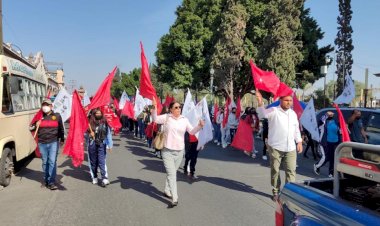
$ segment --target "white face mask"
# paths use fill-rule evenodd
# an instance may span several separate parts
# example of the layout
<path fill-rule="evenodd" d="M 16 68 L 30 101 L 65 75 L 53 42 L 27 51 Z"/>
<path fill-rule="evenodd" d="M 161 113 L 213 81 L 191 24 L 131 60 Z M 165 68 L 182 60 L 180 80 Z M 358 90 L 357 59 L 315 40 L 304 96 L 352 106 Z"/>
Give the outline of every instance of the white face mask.
<path fill-rule="evenodd" d="M 46 113 L 50 112 L 51 110 L 50 106 L 43 106 L 42 109 L 43 112 Z"/>

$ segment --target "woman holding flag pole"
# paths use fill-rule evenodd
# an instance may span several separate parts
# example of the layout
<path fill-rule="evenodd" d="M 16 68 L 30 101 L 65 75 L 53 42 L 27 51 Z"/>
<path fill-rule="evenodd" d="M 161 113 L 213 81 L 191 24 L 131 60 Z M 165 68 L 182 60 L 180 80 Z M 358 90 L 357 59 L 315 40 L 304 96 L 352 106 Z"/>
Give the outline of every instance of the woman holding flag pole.
<path fill-rule="evenodd" d="M 169 109 L 170 113 L 158 116 L 157 115 L 157 103 L 155 98 L 153 98 L 153 109 L 152 114 L 153 122 L 156 122 L 158 124 L 163 124 L 164 128 L 163 128 L 165 135 L 164 148 L 162 151 L 162 157 L 167 174 L 166 182 L 165 186 L 164 195 L 173 200 L 169 206 L 170 209 L 178 205 L 178 197 L 177 190 L 176 177 L 177 171 L 183 159 L 185 146 L 184 141 L 184 137 L 186 130 L 189 134 L 193 135 L 202 129 L 205 123 L 203 120 L 200 120 L 198 126 L 194 127 L 192 126 L 187 118 L 181 115 L 181 106 L 178 102 L 174 102 L 170 104 Z"/>

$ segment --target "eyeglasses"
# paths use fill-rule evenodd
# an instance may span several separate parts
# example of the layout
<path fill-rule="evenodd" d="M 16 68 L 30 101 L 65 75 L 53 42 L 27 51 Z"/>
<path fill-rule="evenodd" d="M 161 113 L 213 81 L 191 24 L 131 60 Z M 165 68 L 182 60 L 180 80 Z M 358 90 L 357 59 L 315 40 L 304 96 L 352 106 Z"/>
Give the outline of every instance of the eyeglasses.
<path fill-rule="evenodd" d="M 175 106 L 174 109 L 181 109 L 183 107 L 179 106 Z"/>

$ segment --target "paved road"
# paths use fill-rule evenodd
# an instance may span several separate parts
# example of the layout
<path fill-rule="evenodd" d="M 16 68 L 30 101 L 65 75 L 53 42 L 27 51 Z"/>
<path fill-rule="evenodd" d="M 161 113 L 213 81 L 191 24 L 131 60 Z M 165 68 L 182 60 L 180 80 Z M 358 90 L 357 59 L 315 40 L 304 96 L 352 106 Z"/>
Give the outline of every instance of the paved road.
<path fill-rule="evenodd" d="M 52 191 L 41 187 L 42 172 L 40 159 L 34 159 L 13 178 L 10 186 L 0 191 L 0 225 L 7 225 L 274 225 L 274 204 L 270 199 L 269 171 L 268 163 L 260 159 L 255 160 L 246 156 L 242 152 L 233 150 L 229 148 L 224 149 L 212 144 L 200 153 L 197 166 L 197 174 L 200 179 L 192 183 L 182 173 L 178 173 L 179 206 L 173 209 L 167 209 L 169 201 L 161 195 L 164 186 L 165 176 L 162 161 L 152 155 L 142 141 L 125 134 L 120 137 L 114 137 L 115 145 L 112 153 L 107 158 L 111 184 L 106 188 L 91 184 L 86 161 L 80 169 L 72 167 L 71 161 L 64 156 L 59 155 L 58 166 L 59 191 Z M 298 179 L 303 180 L 312 177 L 312 161 L 299 158 Z M 258 145 L 262 145 L 261 141 L 256 141 Z"/>

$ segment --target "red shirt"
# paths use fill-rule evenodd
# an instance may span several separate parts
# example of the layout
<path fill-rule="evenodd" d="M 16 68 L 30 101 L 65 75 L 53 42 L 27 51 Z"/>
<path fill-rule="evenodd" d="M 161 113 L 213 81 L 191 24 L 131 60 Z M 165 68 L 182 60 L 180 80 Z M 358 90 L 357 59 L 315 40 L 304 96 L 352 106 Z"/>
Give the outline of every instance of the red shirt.
<path fill-rule="evenodd" d="M 189 137 L 189 141 L 192 143 L 198 142 L 198 140 L 196 136 L 195 135 L 191 135 L 190 133 Z"/>

